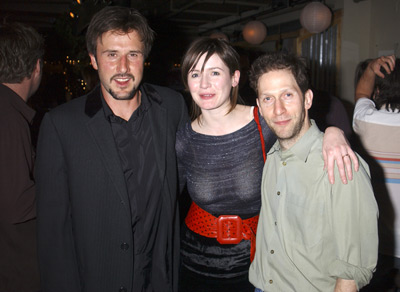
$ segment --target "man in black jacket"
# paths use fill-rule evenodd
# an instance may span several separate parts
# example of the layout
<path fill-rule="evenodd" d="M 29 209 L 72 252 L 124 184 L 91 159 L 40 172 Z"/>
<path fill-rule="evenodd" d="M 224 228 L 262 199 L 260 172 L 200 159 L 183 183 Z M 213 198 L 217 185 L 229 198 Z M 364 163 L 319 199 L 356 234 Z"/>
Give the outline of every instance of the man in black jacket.
<path fill-rule="evenodd" d="M 177 175 L 175 151 L 175 134 L 178 127 L 187 120 L 187 112 L 182 96 L 167 88 L 141 83 L 145 59 L 148 55 L 153 41 L 154 35 L 145 18 L 134 9 L 119 7 L 106 7 L 92 18 L 87 31 L 87 47 L 93 67 L 98 70 L 100 85 L 87 95 L 76 99 L 53 110 L 44 117 L 39 136 L 37 161 L 38 215 L 38 232 L 39 260 L 43 292 L 114 291 L 157 291 L 162 292 L 177 291 L 179 243 L 179 223 L 177 207 Z"/>

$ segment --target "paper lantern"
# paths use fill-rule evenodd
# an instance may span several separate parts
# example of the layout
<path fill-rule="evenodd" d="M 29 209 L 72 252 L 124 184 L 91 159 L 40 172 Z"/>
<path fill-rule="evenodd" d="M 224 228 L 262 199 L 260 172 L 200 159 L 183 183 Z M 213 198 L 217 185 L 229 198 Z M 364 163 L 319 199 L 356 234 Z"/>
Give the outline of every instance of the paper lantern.
<path fill-rule="evenodd" d="M 244 26 L 243 31 L 243 36 L 244 38 L 248 43 L 257 45 L 263 42 L 266 36 L 267 32 L 267 30 L 263 22 L 257 21 L 250 21 Z"/>
<path fill-rule="evenodd" d="M 329 8 L 322 3 L 318 2 L 311 2 L 302 9 L 300 17 L 300 22 L 303 28 L 304 28 L 311 33 L 318 33 L 322 32 L 328 28 L 331 22 L 332 14 Z"/>
<path fill-rule="evenodd" d="M 211 34 L 210 37 L 211 38 L 222 39 L 228 42 L 229 42 L 229 39 L 227 35 L 221 32 L 215 32 Z"/>

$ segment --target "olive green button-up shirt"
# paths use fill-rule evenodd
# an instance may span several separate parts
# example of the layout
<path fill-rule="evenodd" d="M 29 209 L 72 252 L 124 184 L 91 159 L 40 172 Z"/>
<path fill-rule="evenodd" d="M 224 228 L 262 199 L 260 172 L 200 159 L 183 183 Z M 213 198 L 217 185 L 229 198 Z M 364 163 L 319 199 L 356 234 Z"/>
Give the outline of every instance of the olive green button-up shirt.
<path fill-rule="evenodd" d="M 370 182 L 369 168 L 359 156 L 360 170 L 356 173 L 353 168 L 353 180 L 342 185 L 337 168 L 335 172 L 335 185 L 329 183 L 327 172 L 323 170 L 322 143 L 323 135 L 312 120 L 312 126 L 296 144 L 286 151 L 281 151 L 278 141 L 269 151 L 262 179 L 262 207 L 257 232 L 255 259 L 250 268 L 249 279 L 254 286 L 265 291 L 299 291 L 303 292 L 320 291 L 333 291 L 338 278 L 355 280 L 358 290 L 370 281 L 377 262 L 378 246 L 377 224 L 378 210 Z"/>

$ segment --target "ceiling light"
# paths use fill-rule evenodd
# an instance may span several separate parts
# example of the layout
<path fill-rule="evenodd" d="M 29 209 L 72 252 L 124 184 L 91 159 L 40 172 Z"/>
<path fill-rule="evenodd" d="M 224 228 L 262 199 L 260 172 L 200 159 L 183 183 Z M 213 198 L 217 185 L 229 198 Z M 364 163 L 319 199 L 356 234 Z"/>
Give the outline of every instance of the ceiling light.
<path fill-rule="evenodd" d="M 322 32 L 327 29 L 330 25 L 332 17 L 332 14 L 330 10 L 327 6 L 320 2 L 311 2 L 302 9 L 300 17 L 300 22 L 303 28 L 304 28 L 311 33 L 318 33 Z"/>
<path fill-rule="evenodd" d="M 259 44 L 263 42 L 266 36 L 267 32 L 266 26 L 265 26 L 263 22 L 259 21 L 250 21 L 244 26 L 243 31 L 243 36 L 246 41 L 251 44 Z"/>

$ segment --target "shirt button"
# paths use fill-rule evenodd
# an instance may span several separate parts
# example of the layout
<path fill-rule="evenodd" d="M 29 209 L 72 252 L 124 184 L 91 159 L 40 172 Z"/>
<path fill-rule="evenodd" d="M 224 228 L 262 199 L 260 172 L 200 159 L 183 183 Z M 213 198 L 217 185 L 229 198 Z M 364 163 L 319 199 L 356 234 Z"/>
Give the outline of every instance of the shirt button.
<path fill-rule="evenodd" d="M 119 288 L 119 292 L 127 292 L 127 288 L 122 286 Z"/>
<path fill-rule="evenodd" d="M 129 244 L 125 243 L 122 243 L 120 247 L 122 250 L 128 250 L 129 248 Z"/>
<path fill-rule="evenodd" d="M 273 280 L 269 280 L 269 283 L 272 284 L 273 282 Z"/>
<path fill-rule="evenodd" d="M 271 250 L 270 253 L 273 254 L 274 254 L 274 250 Z"/>
<path fill-rule="evenodd" d="M 277 222 L 275 220 L 275 226 L 277 226 Z"/>
<path fill-rule="evenodd" d="M 282 162 L 283 166 L 286 166 L 286 162 L 284 162 L 286 161 Z"/>
<path fill-rule="evenodd" d="M 280 195 L 280 191 L 278 191 L 277 193 L 278 197 Z"/>

